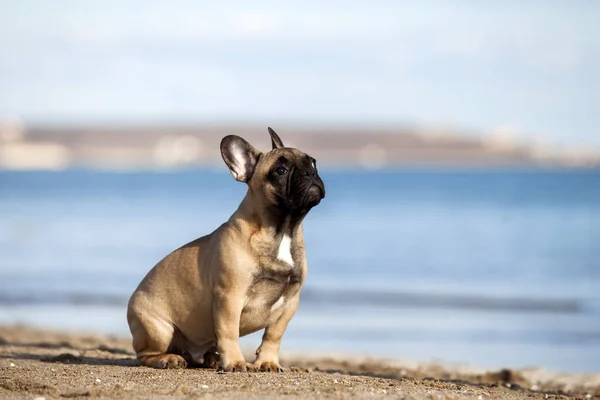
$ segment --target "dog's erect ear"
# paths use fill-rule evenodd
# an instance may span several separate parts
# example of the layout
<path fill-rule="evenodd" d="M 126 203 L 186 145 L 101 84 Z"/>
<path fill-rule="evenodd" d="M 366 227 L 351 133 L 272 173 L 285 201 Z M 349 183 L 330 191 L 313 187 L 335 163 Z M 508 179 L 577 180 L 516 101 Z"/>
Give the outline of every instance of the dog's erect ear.
<path fill-rule="evenodd" d="M 269 135 L 270 133 L 272 143 L 272 147 L 273 149 L 285 147 L 277 134 L 272 128 L 268 127 Z"/>
<path fill-rule="evenodd" d="M 256 149 L 245 140 L 243 138 L 233 135 L 229 135 L 222 139 L 220 147 L 222 156 L 232 175 L 235 179 L 241 182 L 248 182 L 252 176 L 256 165 L 262 153 Z"/>

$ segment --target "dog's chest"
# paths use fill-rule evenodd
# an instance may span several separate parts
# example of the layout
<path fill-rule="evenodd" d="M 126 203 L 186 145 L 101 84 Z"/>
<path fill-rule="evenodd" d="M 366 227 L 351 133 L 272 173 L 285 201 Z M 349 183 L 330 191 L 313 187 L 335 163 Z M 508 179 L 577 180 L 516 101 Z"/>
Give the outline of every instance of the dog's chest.
<path fill-rule="evenodd" d="M 246 300 L 240 323 L 240 332 L 246 334 L 264 328 L 279 317 L 292 297 L 297 295 L 300 286 L 303 280 L 302 263 L 295 263 L 292 254 L 291 243 L 285 243 L 285 237 L 274 256 L 265 256 L 260 261 L 258 270 L 246 295 Z"/>
<path fill-rule="evenodd" d="M 294 267 L 290 267 L 282 270 L 278 268 L 272 269 L 263 269 L 255 278 L 247 294 L 248 304 L 249 308 L 263 308 L 263 311 L 275 311 L 282 306 L 290 295 L 290 289 L 295 288 L 301 281 L 300 276 Z"/>
<path fill-rule="evenodd" d="M 240 322 L 240 335 L 245 335 L 264 328 L 279 318 L 291 296 L 290 283 L 292 279 L 291 274 L 286 277 L 281 276 L 257 277 L 252 285 L 247 292 L 245 305 L 242 311 Z"/>

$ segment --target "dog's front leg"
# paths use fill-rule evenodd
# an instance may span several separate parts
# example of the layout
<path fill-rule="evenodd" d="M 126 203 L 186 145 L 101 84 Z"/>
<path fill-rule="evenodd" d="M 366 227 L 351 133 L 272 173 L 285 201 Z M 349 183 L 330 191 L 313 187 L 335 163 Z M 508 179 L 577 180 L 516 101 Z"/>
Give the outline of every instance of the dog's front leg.
<path fill-rule="evenodd" d="M 221 358 L 221 367 L 224 371 L 231 372 L 245 372 L 249 369 L 254 370 L 254 366 L 246 362 L 240 349 L 239 344 L 239 334 L 240 320 L 243 307 L 244 297 L 243 291 L 239 293 L 217 288 L 214 294 L 214 313 L 215 333 L 217 340 L 217 348 Z"/>
<path fill-rule="evenodd" d="M 279 363 L 279 350 L 282 337 L 289 323 L 297 309 L 299 301 L 299 291 L 285 303 L 281 316 L 273 323 L 266 327 L 264 334 L 262 338 L 262 342 L 256 353 L 257 357 L 254 363 L 256 369 L 263 372 L 283 372 L 283 369 Z"/>

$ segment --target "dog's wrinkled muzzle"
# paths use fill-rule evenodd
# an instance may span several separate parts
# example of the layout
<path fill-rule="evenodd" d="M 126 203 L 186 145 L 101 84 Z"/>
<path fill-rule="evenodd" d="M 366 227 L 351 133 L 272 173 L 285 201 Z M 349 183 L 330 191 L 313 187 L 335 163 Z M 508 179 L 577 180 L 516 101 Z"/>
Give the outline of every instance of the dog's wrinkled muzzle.
<path fill-rule="evenodd" d="M 306 212 L 315 206 L 319 204 L 321 200 L 325 197 L 325 190 L 324 185 L 315 168 L 309 168 L 305 169 L 295 169 L 291 178 L 292 209 L 296 210 L 302 213 Z"/>
<path fill-rule="evenodd" d="M 307 207 L 311 208 L 319 204 L 324 195 L 321 189 L 318 185 L 314 184 L 309 187 L 309 188 L 306 194 L 305 199 L 305 203 Z"/>

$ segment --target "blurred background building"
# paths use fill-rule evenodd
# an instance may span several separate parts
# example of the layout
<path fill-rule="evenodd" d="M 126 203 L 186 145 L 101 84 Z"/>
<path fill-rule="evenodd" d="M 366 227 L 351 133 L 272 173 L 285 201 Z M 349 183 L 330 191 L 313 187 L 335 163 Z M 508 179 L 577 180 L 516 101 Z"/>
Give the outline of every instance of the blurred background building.
<path fill-rule="evenodd" d="M 328 198 L 305 220 L 310 275 L 300 309 L 283 341 L 286 348 L 475 363 L 486 366 L 540 366 L 569 370 L 600 371 L 600 171 L 600 64 L 599 3 L 591 1 L 508 1 L 489 3 L 467 1 L 281 2 L 115 1 L 0 1 L 0 324 L 24 323 L 57 328 L 127 334 L 124 310 L 127 298 L 147 271 L 169 251 L 214 229 L 232 214 L 244 193 L 244 186 L 233 181 L 222 162 L 218 146 L 223 135 L 239 134 L 264 151 L 270 146 L 266 126 L 274 127 L 287 145 L 298 147 L 315 157 L 328 188 Z"/>

